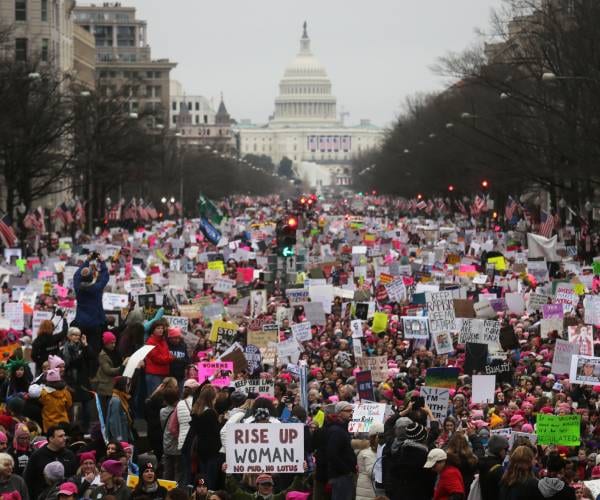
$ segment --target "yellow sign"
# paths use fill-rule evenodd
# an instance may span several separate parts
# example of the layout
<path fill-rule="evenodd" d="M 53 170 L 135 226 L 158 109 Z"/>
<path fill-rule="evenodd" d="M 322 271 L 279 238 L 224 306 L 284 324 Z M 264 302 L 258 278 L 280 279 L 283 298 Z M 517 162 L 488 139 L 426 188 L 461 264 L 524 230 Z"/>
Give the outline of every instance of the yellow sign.
<path fill-rule="evenodd" d="M 210 334 L 210 338 L 211 342 L 217 342 L 220 336 L 235 336 L 238 329 L 238 324 L 231 322 L 226 322 L 221 320 L 217 320 L 213 322 Z"/>
<path fill-rule="evenodd" d="M 162 486 L 168 490 L 171 490 L 177 487 L 177 482 L 175 481 L 160 479 L 158 479 L 158 484 Z M 128 488 L 133 489 L 136 487 L 139 482 L 139 476 L 134 475 L 130 474 L 127 477 L 127 482 L 126 484 Z"/>
<path fill-rule="evenodd" d="M 163 252 L 159 249 L 158 248 L 155 252 L 156 256 L 164 263 L 169 263 L 169 261 Z"/>
<path fill-rule="evenodd" d="M 574 286 L 574 292 L 578 295 L 584 295 L 585 293 L 586 288 L 584 284 L 580 283 L 576 283 Z"/>
<path fill-rule="evenodd" d="M 211 270 L 219 270 L 223 275 L 225 272 L 224 262 L 220 260 L 217 261 L 214 261 L 208 262 L 208 269 Z"/>
<path fill-rule="evenodd" d="M 491 257 L 487 259 L 487 262 L 494 265 L 495 270 L 500 271 L 504 271 L 507 269 L 506 262 L 505 258 L 502 256 L 499 256 L 495 257 Z"/>
<path fill-rule="evenodd" d="M 379 333 L 384 332 L 387 328 L 388 321 L 388 317 L 386 313 L 379 312 L 375 312 L 372 325 L 372 331 L 375 333 Z"/>

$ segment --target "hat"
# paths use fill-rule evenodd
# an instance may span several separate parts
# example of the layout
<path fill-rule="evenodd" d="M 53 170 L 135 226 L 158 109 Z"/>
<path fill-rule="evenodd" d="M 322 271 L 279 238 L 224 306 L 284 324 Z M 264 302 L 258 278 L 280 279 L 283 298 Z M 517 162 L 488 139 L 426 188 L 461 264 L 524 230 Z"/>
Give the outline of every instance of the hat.
<path fill-rule="evenodd" d="M 600 465 L 596 465 L 596 466 L 592 468 L 591 474 L 591 478 L 594 479 L 600 479 Z"/>
<path fill-rule="evenodd" d="M 44 468 L 43 473 L 46 478 L 51 481 L 56 482 L 64 478 L 65 470 L 64 472 L 64 467 L 62 463 L 58 461 L 54 461 L 47 464 Z"/>
<path fill-rule="evenodd" d="M 383 434 L 384 430 L 384 427 L 382 423 L 378 422 L 376 422 L 371 425 L 369 429 L 369 436 L 374 436 L 379 434 Z"/>
<path fill-rule="evenodd" d="M 114 476 L 121 476 L 123 473 L 123 466 L 121 462 L 116 460 L 109 459 L 102 462 L 101 466 L 105 471 Z"/>
<path fill-rule="evenodd" d="M 273 481 L 272 476 L 268 474 L 261 474 L 257 477 L 256 482 L 257 485 L 267 483 L 271 483 L 272 485 Z"/>
<path fill-rule="evenodd" d="M 244 392 L 235 390 L 231 393 L 230 398 L 231 404 L 236 408 L 242 405 L 246 401 L 247 397 L 247 396 Z"/>
<path fill-rule="evenodd" d="M 57 368 L 60 366 L 64 366 L 65 365 L 65 361 L 61 358 L 58 356 L 53 355 L 49 355 L 48 360 L 50 369 Z"/>
<path fill-rule="evenodd" d="M 414 422 L 406 427 L 405 433 L 408 440 L 420 442 L 427 438 L 427 432 L 425 428 L 421 425 Z"/>
<path fill-rule="evenodd" d="M 194 379 L 187 379 L 184 383 L 183 387 L 185 388 L 196 389 L 198 388 L 200 384 Z"/>
<path fill-rule="evenodd" d="M 6 443 L 8 442 L 8 438 L 5 432 L 0 431 L 0 443 Z"/>
<path fill-rule="evenodd" d="M 94 462 L 96 461 L 96 453 L 95 449 L 90 451 L 84 452 L 79 454 L 78 457 L 79 455 L 80 464 L 83 464 L 86 460 L 90 460 Z"/>
<path fill-rule="evenodd" d="M 61 380 L 59 370 L 56 368 L 51 368 L 53 369 L 49 369 L 46 373 L 46 381 L 49 382 L 57 382 Z"/>
<path fill-rule="evenodd" d="M 507 450 L 509 447 L 509 443 L 507 438 L 501 435 L 497 434 L 492 434 L 488 442 L 488 449 L 489 453 L 495 456 L 498 456 L 502 450 Z"/>
<path fill-rule="evenodd" d="M 176 327 L 169 327 L 168 330 L 167 337 L 170 338 L 177 338 L 182 337 L 181 329 Z"/>
<path fill-rule="evenodd" d="M 524 422 L 524 418 L 523 416 L 519 414 L 516 414 L 512 416 L 510 420 L 509 426 L 515 426 L 520 424 Z"/>
<path fill-rule="evenodd" d="M 155 472 L 156 472 L 155 469 L 154 464 L 151 462 L 145 462 L 140 468 L 140 472 L 143 473 L 147 471 L 147 470 L 151 470 Z"/>
<path fill-rule="evenodd" d="M 345 401 L 341 401 L 335 404 L 335 413 L 339 413 L 349 408 L 353 410 L 353 405 L 350 403 Z"/>
<path fill-rule="evenodd" d="M 533 433 L 533 426 L 529 423 L 527 423 L 522 426 L 521 431 L 527 433 Z"/>
<path fill-rule="evenodd" d="M 128 449 L 132 449 L 133 447 L 133 445 L 127 442 L 123 441 L 121 441 L 120 444 L 122 448 L 124 451 Z"/>
<path fill-rule="evenodd" d="M 114 334 L 111 332 L 107 331 L 102 334 L 102 341 L 103 345 L 105 345 L 116 342 L 116 338 Z"/>
<path fill-rule="evenodd" d="M 447 456 L 446 452 L 439 448 L 435 448 L 430 450 L 427 456 L 427 460 L 423 467 L 426 468 L 431 468 L 438 462 L 446 460 Z"/>
<path fill-rule="evenodd" d="M 66 482 L 61 484 L 59 488 L 58 495 L 62 495 L 75 496 L 78 494 L 78 489 L 76 485 L 72 482 Z"/>

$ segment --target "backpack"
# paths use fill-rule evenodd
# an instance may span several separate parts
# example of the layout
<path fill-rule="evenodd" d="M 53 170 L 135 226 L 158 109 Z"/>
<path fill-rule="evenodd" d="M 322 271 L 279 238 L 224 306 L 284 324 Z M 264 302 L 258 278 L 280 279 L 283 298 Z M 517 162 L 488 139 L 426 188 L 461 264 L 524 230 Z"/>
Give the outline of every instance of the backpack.
<path fill-rule="evenodd" d="M 163 428 L 163 440 L 162 438 L 164 454 L 171 455 L 177 454 L 178 435 L 173 436 L 170 431 L 169 426 L 173 419 L 177 420 L 177 413 L 174 408 L 170 413 L 166 420 L 165 424 Z"/>
<path fill-rule="evenodd" d="M 178 414 L 176 408 L 171 412 L 168 418 L 166 424 L 166 431 L 172 438 L 178 439 L 179 433 L 179 427 Z"/>

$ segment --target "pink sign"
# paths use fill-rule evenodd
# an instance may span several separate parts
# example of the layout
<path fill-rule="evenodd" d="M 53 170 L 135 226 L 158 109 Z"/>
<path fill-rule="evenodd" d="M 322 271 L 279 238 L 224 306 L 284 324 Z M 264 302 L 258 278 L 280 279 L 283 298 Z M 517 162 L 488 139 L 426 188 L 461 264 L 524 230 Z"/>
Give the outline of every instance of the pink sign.
<path fill-rule="evenodd" d="M 464 264 L 459 266 L 459 272 L 464 273 L 470 273 L 477 272 L 476 267 L 475 265 L 464 265 Z"/>
<path fill-rule="evenodd" d="M 198 377 L 200 384 L 217 372 L 220 372 L 219 377 L 212 380 L 211 384 L 217 387 L 225 387 L 229 386 L 231 379 L 230 375 L 233 373 L 233 361 L 221 362 L 215 361 L 217 362 L 202 362 L 198 363 Z"/>
<path fill-rule="evenodd" d="M 67 297 L 68 295 L 69 289 L 65 287 L 59 285 L 55 285 L 55 289 L 59 298 L 63 299 Z"/>

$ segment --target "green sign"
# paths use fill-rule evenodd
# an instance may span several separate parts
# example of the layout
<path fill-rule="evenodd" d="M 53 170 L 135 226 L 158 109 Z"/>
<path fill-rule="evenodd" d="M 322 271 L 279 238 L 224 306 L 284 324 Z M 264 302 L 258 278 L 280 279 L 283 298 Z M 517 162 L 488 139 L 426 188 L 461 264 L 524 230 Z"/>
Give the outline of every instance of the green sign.
<path fill-rule="evenodd" d="M 294 248 L 290 246 L 287 246 L 282 249 L 282 255 L 285 257 L 290 257 L 294 255 Z"/>
<path fill-rule="evenodd" d="M 580 446 L 580 415 L 569 415 L 557 416 L 539 413 L 537 416 L 536 423 L 536 433 L 538 437 L 537 445 L 543 445 Z"/>
<path fill-rule="evenodd" d="M 593 262 L 592 264 L 593 270 L 593 274 L 597 276 L 599 276 L 600 274 L 600 262 Z"/>

